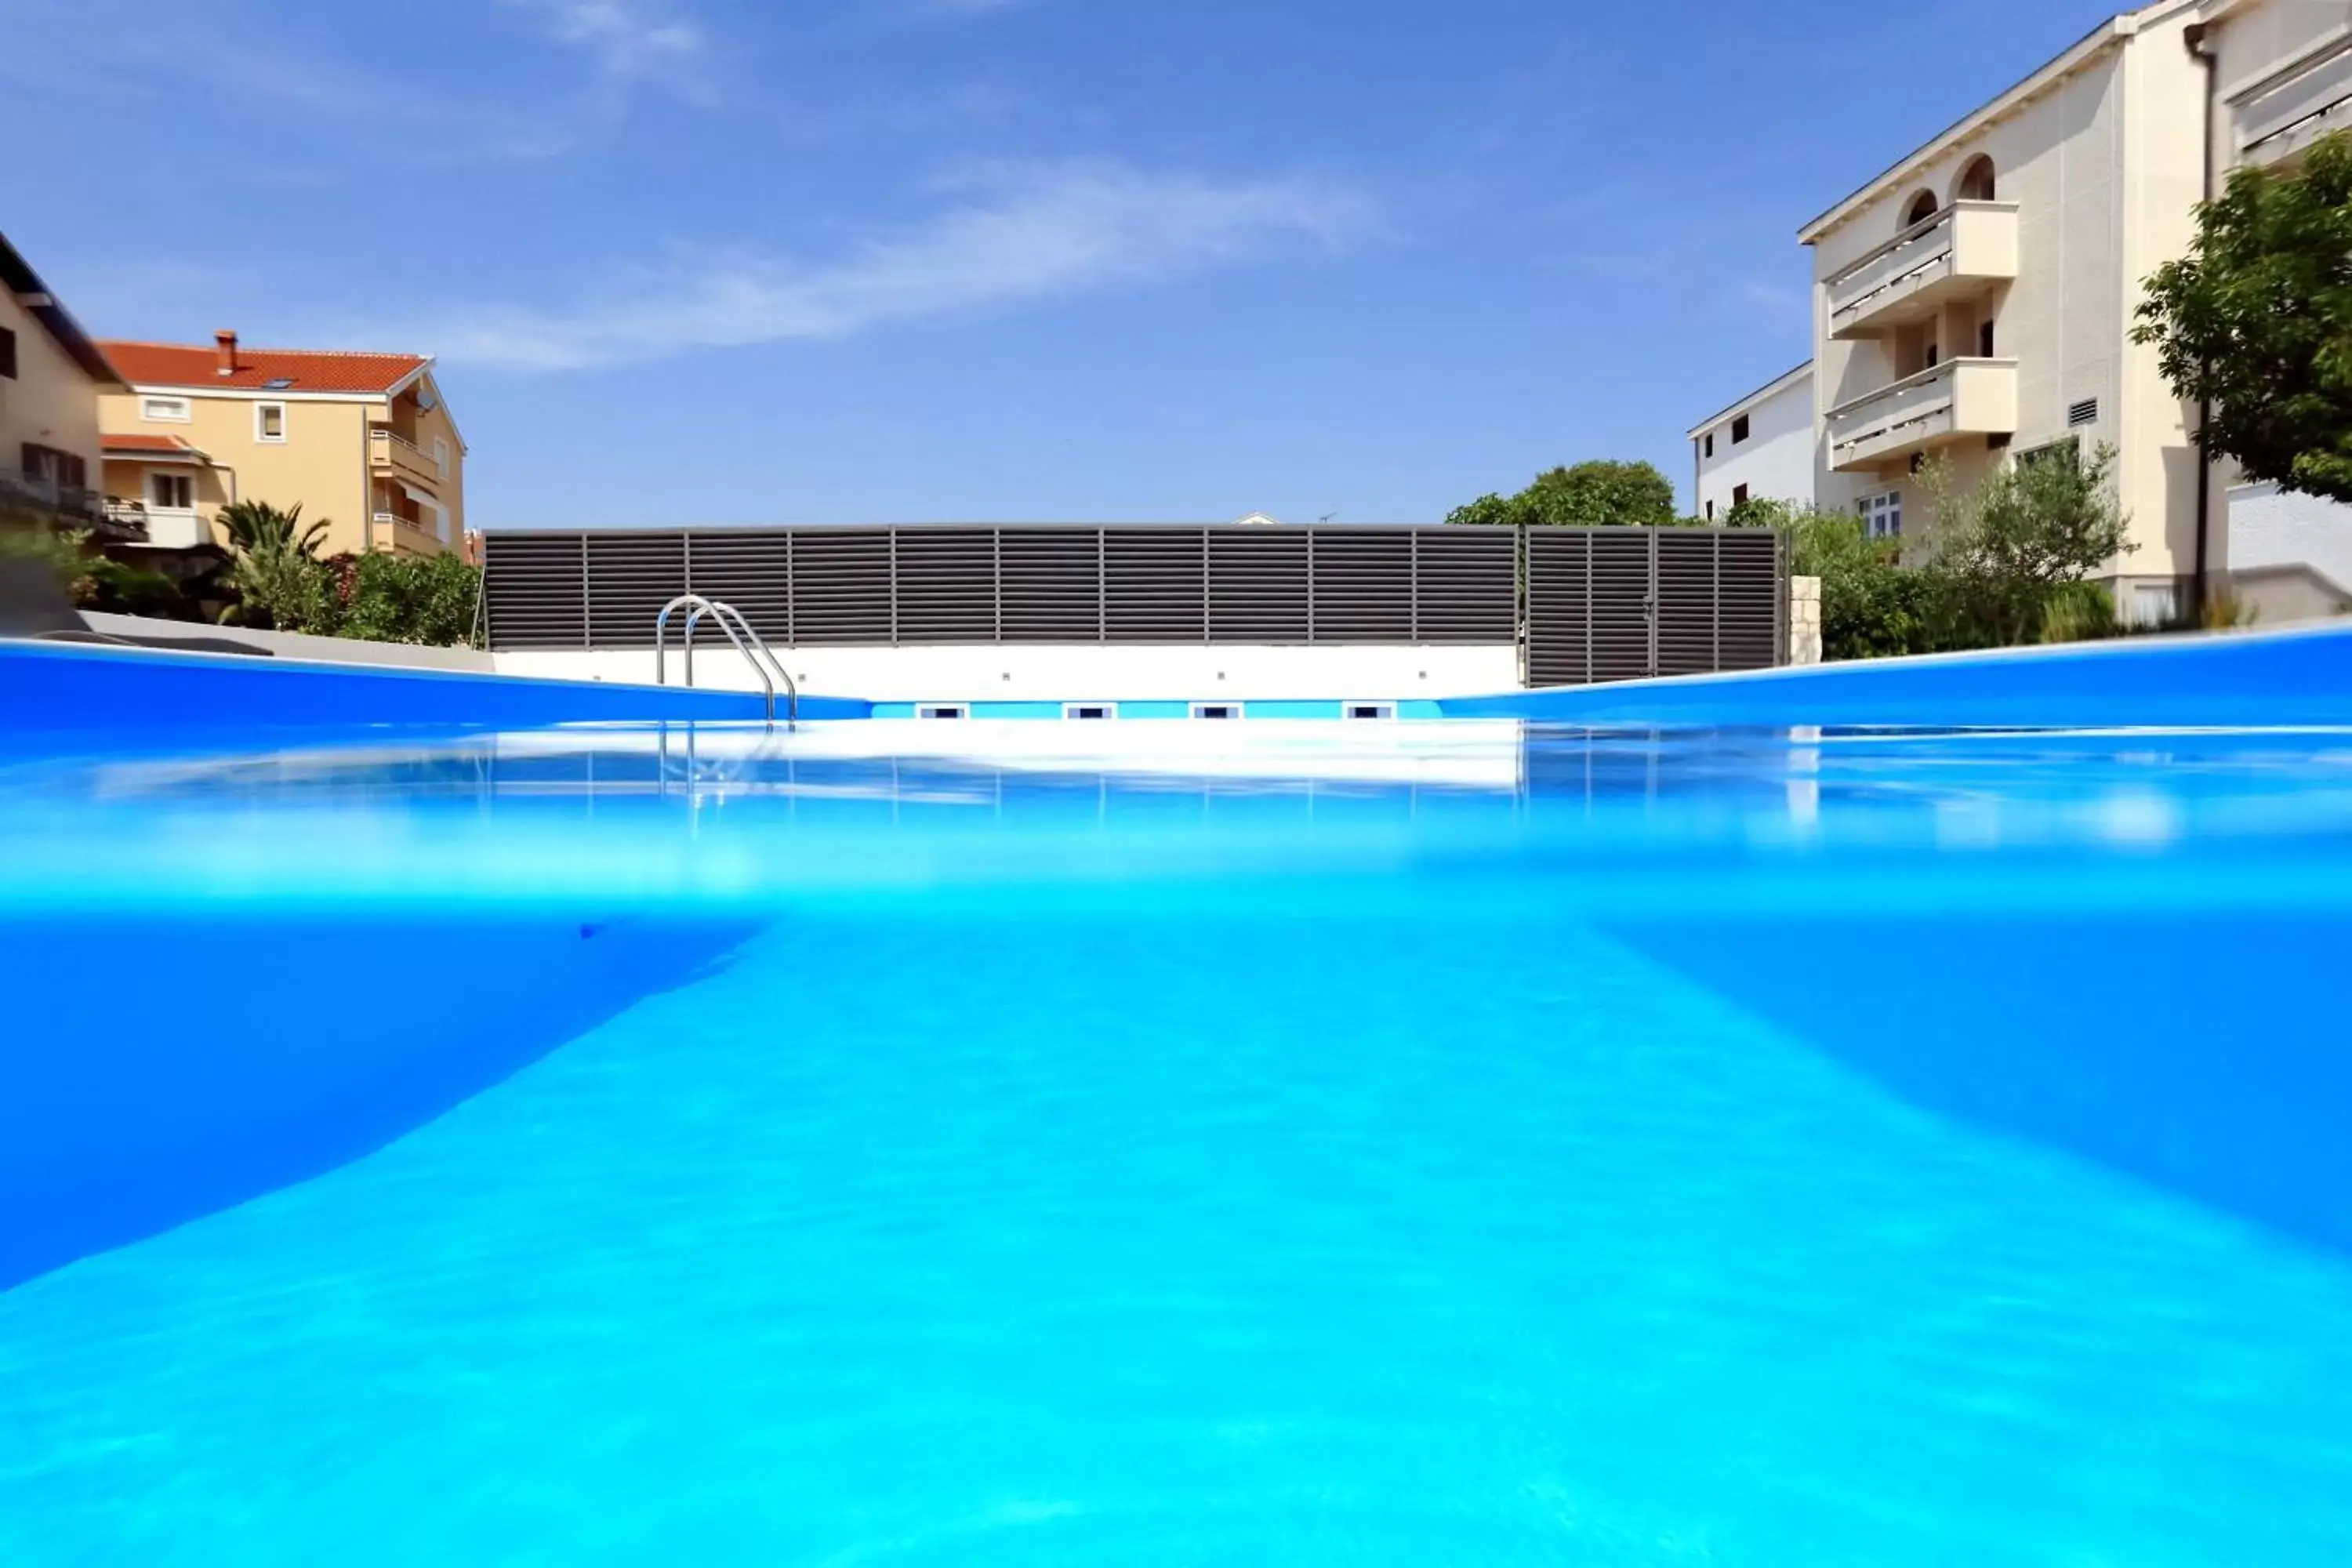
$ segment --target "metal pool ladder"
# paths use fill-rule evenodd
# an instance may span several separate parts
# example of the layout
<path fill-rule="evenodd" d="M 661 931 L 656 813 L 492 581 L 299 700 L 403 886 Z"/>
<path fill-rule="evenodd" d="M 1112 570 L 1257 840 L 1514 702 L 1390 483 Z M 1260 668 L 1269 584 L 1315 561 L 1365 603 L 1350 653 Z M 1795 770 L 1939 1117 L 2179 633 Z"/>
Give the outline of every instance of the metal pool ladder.
<path fill-rule="evenodd" d="M 764 690 L 767 720 L 772 725 L 775 718 L 776 685 L 780 679 L 787 691 L 787 730 L 797 728 L 797 686 L 791 674 L 742 615 L 730 605 L 689 593 L 674 599 L 663 607 L 656 617 L 656 684 L 666 686 L 667 630 L 673 613 L 684 607 L 688 612 L 683 636 L 685 687 L 693 688 L 694 636 L 698 623 L 706 615 L 719 626 L 761 681 Z"/>

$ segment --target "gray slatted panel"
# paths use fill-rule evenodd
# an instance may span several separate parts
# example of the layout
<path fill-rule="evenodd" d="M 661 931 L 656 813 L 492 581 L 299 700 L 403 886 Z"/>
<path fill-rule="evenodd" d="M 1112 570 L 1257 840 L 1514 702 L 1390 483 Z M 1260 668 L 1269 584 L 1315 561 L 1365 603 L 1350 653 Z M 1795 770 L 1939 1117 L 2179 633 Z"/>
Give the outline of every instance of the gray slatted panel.
<path fill-rule="evenodd" d="M 589 646 L 581 533 L 494 533 L 484 536 L 485 591 L 488 645 L 492 649 L 562 647 L 578 648 Z"/>
<path fill-rule="evenodd" d="M 1104 530 L 1104 638 L 1112 643 L 1202 641 L 1206 637 L 1205 570 L 1205 531 L 1200 528 L 1136 527 Z"/>
<path fill-rule="evenodd" d="M 1413 531 L 1396 529 L 1363 530 L 1318 529 L 1313 531 L 1312 638 L 1319 642 L 1409 643 L 1412 640 Z"/>
<path fill-rule="evenodd" d="M 1641 679 L 1654 673 L 1650 602 L 1653 588 L 1652 531 L 1629 527 L 1608 527 L 1589 531 L 1592 555 L 1591 630 L 1592 642 L 1591 679 L 1598 682 Z"/>
<path fill-rule="evenodd" d="M 1307 531 L 1275 527 L 1253 526 L 1213 531 L 1208 534 L 1209 635 L 1212 641 L 1247 643 L 1303 643 L 1308 640 L 1310 621 L 1309 545 Z"/>
<path fill-rule="evenodd" d="M 1416 642 L 1437 644 L 1513 643 L 1517 636 L 1517 541 L 1511 529 L 1485 527 L 1442 527 L 1413 530 L 1414 590 L 1413 632 Z"/>
<path fill-rule="evenodd" d="M 1527 531 L 1528 679 L 1534 686 L 1581 685 L 1591 679 L 1591 656 L 1589 613 L 1591 598 L 1591 531 L 1537 527 Z"/>
<path fill-rule="evenodd" d="M 763 640 L 781 647 L 791 643 L 790 583 L 792 535 L 784 531 L 706 531 L 690 535 L 688 569 L 691 591 L 736 608 Z M 698 629 L 698 641 L 709 641 L 717 635 L 707 626 Z"/>
<path fill-rule="evenodd" d="M 1001 640 L 1010 643 L 1097 642 L 1102 630 L 1100 530 L 1088 528 L 1003 528 L 999 540 Z"/>
<path fill-rule="evenodd" d="M 893 633 L 892 538 L 889 529 L 794 531 L 792 546 L 792 640 L 802 646 L 835 644 L 888 644 Z"/>
<path fill-rule="evenodd" d="M 1717 554 L 1719 534 L 1713 530 L 1667 529 L 1656 533 L 1657 568 L 1656 601 L 1657 632 L 1655 675 L 1666 676 L 1711 672 L 1717 668 L 1716 645 L 1718 613 L 1717 598 Z"/>
<path fill-rule="evenodd" d="M 655 533 L 591 532 L 585 536 L 589 645 L 599 647 L 651 646 L 656 619 L 664 605 L 686 591 L 685 536 L 678 532 Z"/>
<path fill-rule="evenodd" d="M 922 527 L 896 530 L 897 640 L 901 643 L 985 643 L 996 638 L 995 531 L 986 528 Z"/>
<path fill-rule="evenodd" d="M 1721 534 L 1720 668 L 1728 670 L 1770 668 L 1782 660 L 1780 624 L 1786 590 L 1780 536 L 1767 530 L 1732 530 Z"/>

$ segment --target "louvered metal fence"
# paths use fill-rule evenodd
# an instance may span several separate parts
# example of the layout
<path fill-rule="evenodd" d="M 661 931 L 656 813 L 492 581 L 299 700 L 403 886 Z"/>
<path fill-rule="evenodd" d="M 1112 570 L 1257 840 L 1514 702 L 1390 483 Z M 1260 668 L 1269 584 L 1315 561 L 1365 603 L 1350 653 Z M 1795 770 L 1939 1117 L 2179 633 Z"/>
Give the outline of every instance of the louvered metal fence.
<path fill-rule="evenodd" d="M 734 605 L 763 638 L 781 647 L 990 643 L 1511 644 L 1522 638 L 1531 684 L 1577 683 L 1774 664 L 1782 647 L 1782 569 L 1775 536 L 1746 530 L 1527 530 L 1446 527 L 1072 526 L 1030 525 L 673 531 L 491 531 L 485 536 L 488 631 L 493 649 L 647 648 L 661 605 L 688 591 Z"/>
<path fill-rule="evenodd" d="M 494 649 L 649 647 L 656 614 L 668 600 L 689 591 L 734 605 L 763 637 L 780 646 L 955 643 L 1511 643 L 1516 636 L 1516 542 L 1507 531 L 1432 528 L 1041 526 L 817 528 L 770 531 L 489 532 L 485 537 L 488 632 Z"/>

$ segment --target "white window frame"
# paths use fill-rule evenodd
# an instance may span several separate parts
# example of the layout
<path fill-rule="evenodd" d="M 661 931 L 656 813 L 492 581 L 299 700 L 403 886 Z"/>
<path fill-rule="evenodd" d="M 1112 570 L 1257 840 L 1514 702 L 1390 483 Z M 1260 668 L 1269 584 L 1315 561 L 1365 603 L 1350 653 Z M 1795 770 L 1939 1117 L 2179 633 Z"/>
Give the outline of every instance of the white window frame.
<path fill-rule="evenodd" d="M 288 405 L 282 402 L 257 401 L 254 405 L 253 425 L 255 442 L 262 444 L 285 444 L 288 439 Z M 277 410 L 278 434 L 272 436 L 266 433 L 264 426 L 264 413 L 271 409 Z"/>
<path fill-rule="evenodd" d="M 143 422 L 188 423 L 192 421 L 192 404 L 188 398 L 142 395 L 141 402 L 141 417 Z"/>
<path fill-rule="evenodd" d="M 147 504 L 157 510 L 174 511 L 193 510 L 195 503 L 195 488 L 193 475 L 163 471 L 151 471 L 147 477 Z M 184 489 L 186 496 L 185 502 L 167 501 L 160 498 L 158 491 L 162 486 L 171 487 L 176 491 Z"/>
<path fill-rule="evenodd" d="M 1874 540 L 1903 538 L 1903 491 L 1899 489 L 1864 495 L 1856 499 L 1856 510 L 1864 521 L 1866 536 Z"/>
<path fill-rule="evenodd" d="M 433 439 L 432 447 L 433 457 L 438 477 L 446 480 L 450 477 L 451 462 L 451 448 L 446 437 L 436 436 Z"/>

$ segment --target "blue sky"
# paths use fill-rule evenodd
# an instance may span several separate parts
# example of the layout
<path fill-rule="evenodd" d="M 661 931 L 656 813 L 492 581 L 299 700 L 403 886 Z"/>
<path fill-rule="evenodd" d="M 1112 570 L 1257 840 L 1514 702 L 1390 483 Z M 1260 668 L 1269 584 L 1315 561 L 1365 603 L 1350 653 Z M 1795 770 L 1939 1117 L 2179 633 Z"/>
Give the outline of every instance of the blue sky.
<path fill-rule="evenodd" d="M 1579 4 L 1572 0 L 410 0 L 395 6 L 250 0 L 1 0 L 0 130 L 16 154 L 0 181 L 0 224 L 94 333 L 191 341 L 233 326 L 251 343 L 427 351 L 469 443 L 468 520 L 477 525 L 1047 519 L 1434 519 L 1460 501 L 1582 457 L 1649 458 L 1687 488 L 1686 426 L 1804 356 L 1808 268 L 1797 225 L 2094 26 L 2111 7 L 2073 0 Z"/>

